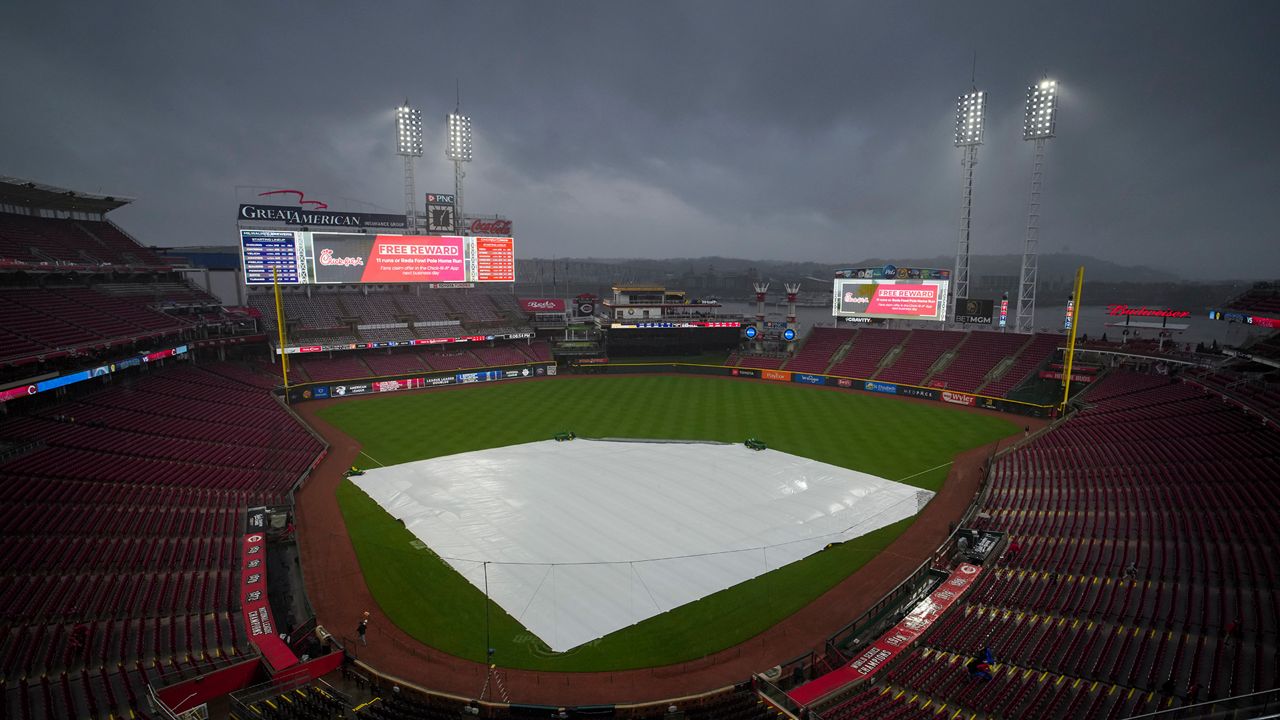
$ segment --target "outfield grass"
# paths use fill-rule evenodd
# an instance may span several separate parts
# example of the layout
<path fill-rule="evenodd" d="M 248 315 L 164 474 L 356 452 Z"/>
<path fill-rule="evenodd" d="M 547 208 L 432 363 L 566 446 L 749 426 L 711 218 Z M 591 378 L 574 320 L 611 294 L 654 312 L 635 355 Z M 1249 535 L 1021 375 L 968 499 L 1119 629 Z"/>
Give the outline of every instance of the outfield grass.
<path fill-rule="evenodd" d="M 478 386 L 410 395 L 388 395 L 333 404 L 319 415 L 361 442 L 365 456 L 356 461 L 367 468 L 546 439 L 562 429 L 589 436 L 719 440 L 737 442 L 754 435 L 772 448 L 936 491 L 944 481 L 954 454 L 1017 432 L 1017 425 L 1000 418 L 881 397 L 746 380 L 681 376 L 596 376 Z M 507 667 L 564 671 L 613 670 L 655 666 L 694 659 L 748 639 L 795 612 L 860 567 L 907 528 L 908 519 L 563 653 L 554 653 L 495 604 L 490 609 L 490 633 L 496 661 Z M 367 584 L 387 615 L 406 632 L 441 650 L 477 661 L 485 660 L 484 595 L 429 550 L 414 549 L 415 537 L 348 480 L 338 489 L 338 500 Z"/>

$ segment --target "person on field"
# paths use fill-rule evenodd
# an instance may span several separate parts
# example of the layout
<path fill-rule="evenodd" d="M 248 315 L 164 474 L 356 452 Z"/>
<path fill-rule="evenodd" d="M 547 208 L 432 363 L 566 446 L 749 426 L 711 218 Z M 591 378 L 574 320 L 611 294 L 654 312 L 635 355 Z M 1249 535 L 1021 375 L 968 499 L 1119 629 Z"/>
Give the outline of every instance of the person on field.
<path fill-rule="evenodd" d="M 363 616 L 358 625 L 357 631 L 361 644 L 367 646 L 367 640 L 366 636 L 369 619 L 369 612 L 365 611 Z"/>

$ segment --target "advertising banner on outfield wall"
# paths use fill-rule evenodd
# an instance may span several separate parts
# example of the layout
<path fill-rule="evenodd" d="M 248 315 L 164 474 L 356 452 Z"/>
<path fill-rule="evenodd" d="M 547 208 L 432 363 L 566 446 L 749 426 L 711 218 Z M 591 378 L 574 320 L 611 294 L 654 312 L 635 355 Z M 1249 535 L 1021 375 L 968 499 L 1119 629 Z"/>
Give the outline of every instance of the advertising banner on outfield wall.
<path fill-rule="evenodd" d="M 898 395 L 937 401 L 940 396 L 938 390 L 923 388 L 899 385 L 897 391 Z"/>
<path fill-rule="evenodd" d="M 871 381 L 865 381 L 863 388 L 865 391 L 889 394 L 897 394 L 898 390 L 898 386 L 894 384 Z"/>
<path fill-rule="evenodd" d="M 556 376 L 556 365 L 549 363 L 463 373 L 454 373 L 373 380 L 368 382 L 355 383 L 293 386 L 288 395 L 290 402 L 302 402 L 310 400 L 342 398 L 375 393 L 383 393 L 443 386 L 501 380 Z"/>
<path fill-rule="evenodd" d="M 788 382 L 791 380 L 791 372 L 786 371 L 765 369 L 761 371 L 761 375 L 762 379 L 766 380 Z"/>
<path fill-rule="evenodd" d="M 975 405 L 976 398 L 972 395 L 948 391 L 941 392 L 941 398 L 944 402 L 972 407 Z"/>
<path fill-rule="evenodd" d="M 794 373 L 792 376 L 792 382 L 816 385 L 826 385 L 825 376 L 805 373 Z"/>

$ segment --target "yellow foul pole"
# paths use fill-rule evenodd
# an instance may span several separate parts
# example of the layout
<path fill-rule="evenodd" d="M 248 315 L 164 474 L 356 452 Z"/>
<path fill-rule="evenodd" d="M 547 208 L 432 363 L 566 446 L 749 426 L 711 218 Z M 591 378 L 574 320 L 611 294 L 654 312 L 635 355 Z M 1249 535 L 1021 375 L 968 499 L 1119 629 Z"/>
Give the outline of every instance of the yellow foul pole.
<path fill-rule="evenodd" d="M 1084 272 L 1084 266 L 1080 266 L 1077 271 L 1073 294 L 1074 304 L 1072 311 L 1072 321 L 1069 336 L 1069 340 L 1065 358 L 1063 378 L 1063 397 L 1059 412 L 1065 412 L 1069 394 L 1073 363 L 1077 331 L 1079 324 L 1079 311 L 1082 305 L 1082 288 Z"/>
<path fill-rule="evenodd" d="M 287 400 L 289 387 L 288 374 L 288 357 L 284 350 L 286 346 L 285 319 L 283 312 L 283 307 L 278 278 L 278 269 L 273 266 L 272 270 L 278 331 L 282 378 Z"/>

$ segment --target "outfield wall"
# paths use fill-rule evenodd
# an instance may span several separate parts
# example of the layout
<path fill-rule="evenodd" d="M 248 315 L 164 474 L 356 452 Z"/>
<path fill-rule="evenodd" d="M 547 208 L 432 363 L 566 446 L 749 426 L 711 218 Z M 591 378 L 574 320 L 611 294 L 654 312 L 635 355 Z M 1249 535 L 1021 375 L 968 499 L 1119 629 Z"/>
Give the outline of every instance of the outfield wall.
<path fill-rule="evenodd" d="M 360 396 L 406 390 L 553 376 L 557 375 L 557 365 L 553 362 L 534 362 L 527 364 L 398 375 L 300 383 L 289 386 L 285 395 L 290 404 L 306 401 Z"/>
<path fill-rule="evenodd" d="M 830 387 L 854 391 L 914 398 L 1039 418 L 1057 417 L 1057 407 L 989 396 L 912 385 L 813 373 L 686 363 L 598 363 L 584 362 L 570 365 L 569 371 L 580 374 L 638 374 L 671 373 L 719 376 Z M 519 365 L 433 372 L 417 374 L 302 383 L 290 386 L 287 393 L 289 403 L 391 392 L 400 390 L 557 376 L 557 365 L 553 361 Z"/>

